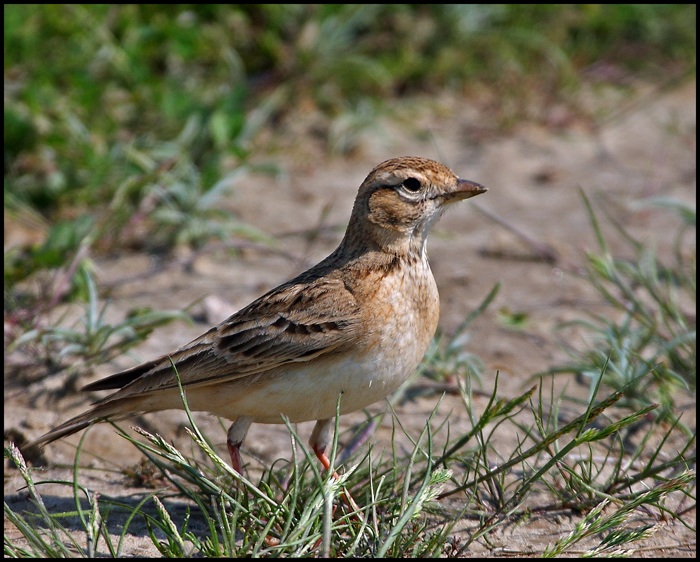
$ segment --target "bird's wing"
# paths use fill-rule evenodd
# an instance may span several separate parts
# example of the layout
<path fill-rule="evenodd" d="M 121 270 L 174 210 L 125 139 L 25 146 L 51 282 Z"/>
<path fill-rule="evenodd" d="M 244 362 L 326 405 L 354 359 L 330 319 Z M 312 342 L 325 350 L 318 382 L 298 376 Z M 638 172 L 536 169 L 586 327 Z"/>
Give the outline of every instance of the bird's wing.
<path fill-rule="evenodd" d="M 321 277 L 310 283 L 297 283 L 293 281 L 274 289 L 180 349 L 157 359 L 87 385 L 84 390 L 120 389 L 102 401 L 138 396 L 177 387 L 177 381 L 171 362 L 176 365 L 182 386 L 204 385 L 251 377 L 282 367 L 286 364 L 302 362 L 353 347 L 362 335 L 359 304 L 341 280 Z"/>

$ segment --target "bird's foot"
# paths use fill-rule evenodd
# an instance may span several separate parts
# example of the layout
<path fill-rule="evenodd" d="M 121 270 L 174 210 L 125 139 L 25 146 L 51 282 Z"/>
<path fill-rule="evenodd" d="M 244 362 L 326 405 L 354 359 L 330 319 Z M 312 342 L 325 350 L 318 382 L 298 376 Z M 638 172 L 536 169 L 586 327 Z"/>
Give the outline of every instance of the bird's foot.
<path fill-rule="evenodd" d="M 325 452 L 325 448 L 318 447 L 314 446 L 313 448 L 314 452 L 326 471 L 330 471 L 330 461 Z M 342 490 L 341 496 L 349 508 L 354 512 L 360 513 L 360 509 L 349 492 L 345 489 Z M 339 479 L 339 475 L 334 471 L 332 476 L 335 480 Z"/>

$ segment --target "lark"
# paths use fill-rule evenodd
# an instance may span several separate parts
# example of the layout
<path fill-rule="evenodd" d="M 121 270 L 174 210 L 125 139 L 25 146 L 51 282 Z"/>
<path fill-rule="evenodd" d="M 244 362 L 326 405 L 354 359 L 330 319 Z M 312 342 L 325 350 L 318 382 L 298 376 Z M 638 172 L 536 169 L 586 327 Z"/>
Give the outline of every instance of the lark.
<path fill-rule="evenodd" d="M 204 411 L 233 421 L 226 438 L 233 468 L 242 471 L 240 448 L 252 423 L 279 424 L 286 418 L 291 422 L 317 421 L 308 442 L 327 471 L 330 465 L 326 452 L 331 440 L 339 397 L 340 415 L 364 408 L 393 393 L 418 366 L 437 328 L 439 312 L 439 294 L 425 251 L 428 232 L 449 205 L 487 191 L 481 184 L 458 178 L 446 165 L 420 157 L 401 157 L 385 161 L 374 168 L 359 187 L 345 235 L 336 250 L 318 264 L 262 296 L 176 351 L 84 386 L 85 391 L 115 390 L 110 395 L 94 403 L 89 410 L 63 423 L 27 446 L 38 447 L 79 431 L 96 422 L 120 419 L 142 413 L 183 408 L 173 364 L 178 372 L 190 410 Z"/>

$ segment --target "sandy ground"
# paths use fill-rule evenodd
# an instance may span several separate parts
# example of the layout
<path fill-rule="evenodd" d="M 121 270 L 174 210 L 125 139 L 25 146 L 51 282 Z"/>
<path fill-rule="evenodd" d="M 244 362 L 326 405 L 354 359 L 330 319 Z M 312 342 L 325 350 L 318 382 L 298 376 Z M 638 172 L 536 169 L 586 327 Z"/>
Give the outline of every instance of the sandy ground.
<path fill-rule="evenodd" d="M 468 347 L 484 361 L 482 389 L 490 393 L 496 371 L 500 371 L 499 396 L 514 397 L 531 384 L 529 377 L 565 360 L 558 325 L 600 305 L 599 298 L 574 272 L 585 263 L 585 252 L 597 248 L 578 190 L 582 188 L 595 204 L 609 209 L 632 234 L 656 246 L 661 256 L 670 251 L 675 233 L 669 213 L 640 208 L 634 203 L 645 197 L 665 196 L 696 204 L 696 94 L 694 81 L 664 94 L 652 95 L 595 129 L 575 122 L 565 127 L 521 126 L 505 137 L 485 133 L 483 120 L 466 101 L 451 100 L 439 109 L 423 109 L 410 131 L 383 122 L 362 139 L 361 148 L 351 157 L 320 159 L 313 143 L 296 142 L 274 160 L 280 163 L 280 176 L 251 175 L 236 184 L 229 202 L 231 209 L 242 220 L 278 238 L 274 251 L 251 245 L 234 258 L 227 254 L 203 254 L 192 261 L 190 268 L 175 267 L 165 270 L 144 254 L 132 254 L 97 262 L 100 285 L 110 288 L 110 318 L 117 321 L 132 307 L 146 305 L 159 309 L 176 309 L 195 302 L 198 322 L 191 326 L 179 321 L 159 330 L 133 354 L 96 369 L 94 379 L 179 347 L 248 302 L 328 254 L 339 242 L 358 186 L 371 168 L 384 159 L 410 153 L 446 162 L 458 175 L 489 186 L 489 193 L 451 210 L 438 224 L 429 241 L 430 261 L 441 293 L 441 327 L 448 335 L 485 297 L 497 281 L 502 287 L 491 307 L 472 325 Z M 29 384 L 9 379 L 5 368 L 5 434 L 35 437 L 86 407 L 90 398 L 78 393 L 59 376 Z M 146 492 L 131 486 L 119 471 L 138 462 L 141 456 L 106 425 L 91 429 L 83 453 L 84 466 L 114 469 L 83 471 L 84 484 L 102 494 L 129 500 Z M 572 513 L 538 517 L 501 528 L 486 542 L 479 540 L 467 555 L 490 556 L 535 555 L 571 529 L 579 519 Z M 290 454 L 289 435 L 283 426 L 252 426 L 242 453 L 252 472 Z M 695 556 L 695 534 L 666 518 L 653 537 L 644 541 L 638 556 Z M 47 467 L 36 473 L 36 479 L 70 479 L 77 435 L 46 448 Z M 129 422 L 167 436 L 177 443 L 186 443 L 183 412 L 145 416 Z M 438 397 L 434 395 L 400 403 L 396 412 L 405 426 L 419 434 Z M 5 469 L 5 499 L 14 510 L 29 508 L 17 471 Z M 51 511 L 69 511 L 74 505 L 68 486 L 42 486 L 44 500 Z M 458 396 L 446 396 L 438 414 L 449 418 L 453 432 L 469 426 Z M 135 556 L 158 555 L 145 532 L 130 535 L 124 554 Z M 555 251 L 558 259 L 553 263 L 540 259 L 534 249 L 501 223 L 505 223 Z M 205 414 L 197 414 L 201 427 L 225 452 L 225 434 L 218 421 Z M 391 423 L 388 415 L 371 441 L 376 452 L 389 441 Z M 528 319 L 523 329 L 511 329 L 501 321 L 504 315 L 524 313 Z M 614 230 L 604 223 L 604 229 L 613 250 L 628 251 Z M 567 394 L 585 398 L 588 389 L 567 378 Z M 342 417 L 342 429 L 366 419 L 362 412 Z M 516 435 L 497 435 L 498 444 L 513 451 Z M 695 397 L 684 398 L 694 428 Z M 313 424 L 299 424 L 300 435 L 308 438 Z M 457 531 L 468 535 L 471 524 L 467 520 Z M 387 405 L 377 403 L 370 412 L 384 411 Z M 19 536 L 5 524 L 6 534 Z"/>

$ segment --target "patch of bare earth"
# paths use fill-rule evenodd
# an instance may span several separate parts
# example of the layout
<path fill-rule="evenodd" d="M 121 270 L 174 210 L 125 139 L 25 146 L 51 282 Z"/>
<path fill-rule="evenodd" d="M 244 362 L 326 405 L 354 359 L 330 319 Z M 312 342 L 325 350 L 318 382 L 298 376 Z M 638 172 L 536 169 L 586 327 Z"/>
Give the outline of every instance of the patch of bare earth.
<path fill-rule="evenodd" d="M 561 322 L 581 317 L 593 307 L 602 307 L 598 296 L 573 272 L 585 262 L 585 252 L 597 247 L 578 189 L 583 189 L 596 205 L 605 204 L 633 235 L 655 246 L 661 256 L 671 251 L 674 234 L 671 214 L 634 207 L 631 203 L 657 194 L 696 204 L 695 87 L 694 82 L 639 104 L 597 128 L 574 126 L 558 130 L 530 124 L 516 129 L 508 137 L 480 136 L 483 124 L 467 101 L 451 101 L 450 112 L 424 112 L 415 125 L 416 135 L 386 123 L 351 157 L 323 158 L 301 140 L 274 161 L 285 171 L 280 177 L 250 176 L 237 184 L 228 204 L 240 219 L 278 238 L 274 248 L 246 244 L 236 258 L 224 253 L 180 256 L 190 267 L 174 262 L 167 268 L 145 255 L 134 254 L 97 262 L 100 286 L 110 287 L 110 317 L 117 321 L 132 307 L 146 305 L 158 309 L 178 309 L 195 302 L 199 320 L 194 326 L 179 322 L 156 331 L 133 355 L 96 369 L 93 380 L 181 346 L 230 313 L 330 253 L 340 239 L 358 186 L 372 167 L 386 158 L 412 154 L 441 160 L 461 176 L 489 186 L 489 193 L 456 207 L 441 220 L 429 240 L 429 256 L 442 299 L 441 328 L 449 333 L 482 301 L 497 281 L 503 284 L 497 298 L 472 327 L 469 347 L 485 364 L 481 389 L 490 393 L 496 371 L 500 372 L 498 396 L 512 398 L 533 384 L 529 377 L 565 360 L 556 328 Z M 10 378 L 6 362 L 4 425 L 7 432 L 35 437 L 86 407 L 92 398 L 79 393 L 67 383 L 60 376 L 29 383 Z M 109 424 L 91 428 L 83 450 L 81 484 L 134 506 L 149 490 L 137 487 L 120 471 L 139 462 L 140 454 L 117 436 Z M 573 528 L 583 515 L 569 512 L 539 513 L 534 502 L 548 498 L 535 496 L 530 499 L 531 517 L 512 520 L 474 543 L 464 556 L 535 556 Z M 638 544 L 637 556 L 695 557 L 695 535 L 689 529 L 657 513 L 640 513 L 637 518 L 657 525 L 657 533 Z M 284 426 L 253 425 L 242 453 L 252 473 L 280 458 L 290 458 L 290 438 Z M 35 472 L 35 480 L 72 479 L 71 466 L 79 436 L 73 436 L 46 448 L 47 467 Z M 167 437 L 188 451 L 184 412 L 168 412 L 135 419 L 121 426 L 138 425 Z M 418 437 L 440 394 L 430 393 L 398 404 L 397 413 L 404 427 Z M 435 425 L 449 418 L 451 436 L 471 428 L 459 395 L 448 394 L 441 403 Z M 123 556 L 158 556 L 142 524 L 132 522 Z M 31 509 L 16 470 L 5 470 L 5 499 L 14 510 Z M 45 484 L 40 490 L 50 512 L 73 510 L 70 488 Z M 205 414 L 196 414 L 201 428 L 217 443 L 225 459 L 225 432 L 220 422 Z M 566 387 L 566 394 L 586 398 L 589 389 L 569 377 L 557 379 L 555 397 Z M 391 439 L 391 419 L 388 415 L 371 441 L 377 455 Z M 498 432 L 493 439 L 499 450 L 514 451 L 519 436 L 513 432 Z M 524 329 L 510 329 L 499 320 L 499 315 L 524 312 L 528 319 Z M 465 519 L 455 527 L 455 544 L 459 545 L 479 523 Z M 694 429 L 695 397 L 690 395 L 680 402 L 689 409 L 683 420 Z M 613 251 L 625 248 L 616 231 L 604 227 Z M 341 429 L 366 420 L 360 411 L 342 418 Z M 554 264 L 542 259 L 541 248 L 551 248 L 558 258 Z M 172 517 L 185 513 L 186 505 L 167 504 Z M 122 516 L 114 513 L 110 533 L 119 534 Z M 526 234 L 539 245 L 528 244 L 502 223 Z M 572 403 L 564 404 L 563 414 L 580 415 Z M 298 426 L 301 436 L 309 437 L 311 423 Z M 19 534 L 5 522 L 5 532 L 15 540 Z M 695 528 L 695 510 L 687 513 L 689 527 Z M 444 499 L 446 507 L 458 506 L 459 498 Z M 477 397 L 476 410 L 483 409 L 487 398 Z M 369 411 L 385 411 L 386 404 L 376 404 Z"/>

